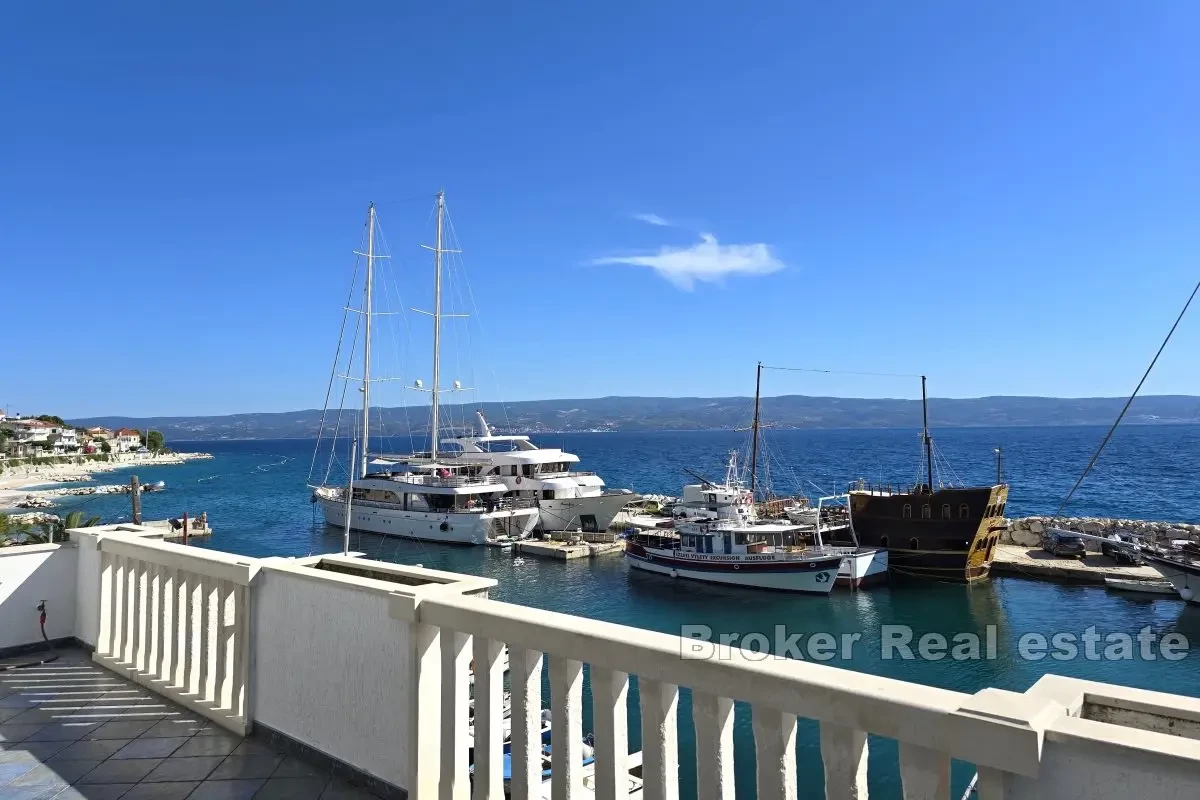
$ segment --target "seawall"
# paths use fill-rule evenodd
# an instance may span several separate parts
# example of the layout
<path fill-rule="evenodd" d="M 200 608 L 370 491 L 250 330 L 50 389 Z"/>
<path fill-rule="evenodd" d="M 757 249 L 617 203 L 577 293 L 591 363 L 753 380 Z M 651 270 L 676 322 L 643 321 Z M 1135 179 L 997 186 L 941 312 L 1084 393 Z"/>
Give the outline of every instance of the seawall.
<path fill-rule="evenodd" d="M 1028 547 L 1040 547 L 1042 533 L 1050 526 L 1078 532 L 1101 536 L 1117 532 L 1128 533 L 1143 537 L 1150 542 L 1171 539 L 1188 539 L 1200 541 L 1200 525 L 1192 524 L 1110 518 L 1090 517 L 1053 518 L 1049 516 L 1033 516 L 1006 520 L 1007 528 L 1000 538 L 1000 543 Z M 1099 552 L 1100 543 L 1085 539 L 1088 550 Z"/>

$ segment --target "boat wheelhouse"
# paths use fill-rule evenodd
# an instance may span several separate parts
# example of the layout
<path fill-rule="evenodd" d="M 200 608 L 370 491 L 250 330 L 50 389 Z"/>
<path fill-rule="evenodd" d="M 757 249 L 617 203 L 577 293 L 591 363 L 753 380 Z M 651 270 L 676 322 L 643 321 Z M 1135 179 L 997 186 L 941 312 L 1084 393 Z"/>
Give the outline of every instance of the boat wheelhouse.
<path fill-rule="evenodd" d="M 438 458 L 443 466 L 456 468 L 475 476 L 493 479 L 502 485 L 510 499 L 538 508 L 538 528 L 547 531 L 567 531 L 600 532 L 608 529 L 619 512 L 638 496 L 629 490 L 606 490 L 604 480 L 594 472 L 574 471 L 571 467 L 579 462 L 579 456 L 559 449 L 539 447 L 527 435 L 494 435 L 481 410 L 476 411 L 476 434 L 442 439 Z M 395 458 L 402 463 L 423 464 L 426 458 L 400 456 Z"/>
<path fill-rule="evenodd" d="M 634 568 L 678 578 L 741 586 L 818 594 L 827 594 L 835 584 L 846 549 L 812 544 L 805 530 L 789 524 L 770 523 L 742 526 L 726 521 L 682 523 L 677 532 L 640 532 L 627 539 L 626 554 Z"/>

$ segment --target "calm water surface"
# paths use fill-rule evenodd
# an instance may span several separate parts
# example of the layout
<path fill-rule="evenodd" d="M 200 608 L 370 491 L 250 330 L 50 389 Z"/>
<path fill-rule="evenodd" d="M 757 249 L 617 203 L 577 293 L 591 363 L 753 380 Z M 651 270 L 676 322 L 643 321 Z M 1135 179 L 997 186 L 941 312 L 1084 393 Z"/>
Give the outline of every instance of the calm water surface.
<path fill-rule="evenodd" d="M 1094 587 L 1075 587 L 1005 577 L 974 587 L 929 583 L 900 583 L 866 592 L 837 591 L 827 599 L 720 588 L 632 572 L 620 556 L 567 563 L 516 558 L 497 549 L 449 547 L 353 534 L 353 547 L 382 559 L 497 578 L 496 599 L 672 633 L 687 625 L 707 625 L 716 633 L 772 633 L 779 624 L 789 633 L 862 634 L 849 659 L 835 658 L 834 665 L 970 693 L 989 686 L 1022 692 L 1047 672 L 1200 696 L 1200 653 L 1178 661 L 1152 660 L 1023 660 L 1016 644 L 1024 633 L 1082 633 L 1091 624 L 1101 633 L 1137 631 L 1148 626 L 1159 636 L 1177 632 L 1200 645 L 1200 611 L 1167 596 L 1122 596 Z M 213 452 L 214 460 L 137 470 L 141 481 L 167 481 L 168 491 L 144 497 L 144 515 L 154 519 L 207 511 L 217 532 L 210 546 L 247 555 L 302 555 L 340 550 L 340 532 L 326 528 L 305 487 L 313 452 L 312 441 L 173 442 L 178 449 Z M 1200 426 L 1122 428 L 1071 505 L 1070 513 L 1200 522 L 1200 484 L 1192 468 L 1200 454 Z M 939 430 L 936 443 L 946 462 L 965 483 L 985 482 L 994 477 L 994 447 L 1004 448 L 1006 478 L 1011 484 L 1009 515 L 1052 513 L 1083 467 L 1104 431 L 1096 428 Z M 772 431 L 769 440 L 771 478 L 777 489 L 840 490 L 853 478 L 901 482 L 917 475 L 920 448 L 916 431 Z M 688 479 L 684 467 L 719 478 L 727 450 L 744 445 L 745 434 L 730 432 L 665 432 L 646 434 L 570 434 L 538 437 L 544 446 L 561 446 L 581 456 L 580 468 L 598 471 L 611 486 L 675 495 Z M 909 625 L 916 635 L 996 632 L 997 658 L 968 661 L 883 659 L 882 625 Z M 802 721 L 797 745 L 802 797 L 823 797 L 821 762 L 815 724 Z M 871 796 L 900 797 L 894 743 L 871 741 Z M 735 720 L 739 792 L 753 792 L 753 743 L 748 709 L 739 706 Z M 687 692 L 679 707 L 683 796 L 694 796 L 694 754 Z M 129 515 L 127 496 L 73 499 L 71 505 L 112 520 Z M 957 799 L 973 770 L 956 764 L 954 786 Z M 638 745 L 635 689 L 631 694 L 631 740 Z M 128 471 L 98 476 L 99 483 L 125 481 Z"/>

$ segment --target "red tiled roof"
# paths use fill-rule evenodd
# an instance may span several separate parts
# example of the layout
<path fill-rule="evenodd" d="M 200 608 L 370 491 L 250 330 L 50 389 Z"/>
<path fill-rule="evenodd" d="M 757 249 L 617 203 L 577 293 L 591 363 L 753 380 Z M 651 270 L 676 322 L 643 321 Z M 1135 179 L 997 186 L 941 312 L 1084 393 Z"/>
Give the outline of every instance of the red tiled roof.
<path fill-rule="evenodd" d="M 133 429 L 123 428 L 115 432 L 117 437 L 124 436 L 136 436 L 140 437 L 140 431 Z"/>

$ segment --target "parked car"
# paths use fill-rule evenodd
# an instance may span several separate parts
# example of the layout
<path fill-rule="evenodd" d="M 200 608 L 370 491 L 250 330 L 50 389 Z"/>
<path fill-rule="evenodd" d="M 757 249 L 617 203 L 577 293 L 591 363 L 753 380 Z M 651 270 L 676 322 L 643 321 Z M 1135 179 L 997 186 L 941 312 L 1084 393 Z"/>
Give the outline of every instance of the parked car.
<path fill-rule="evenodd" d="M 1137 540 L 1133 535 L 1126 533 L 1114 533 L 1105 538 L 1109 540 L 1101 543 L 1101 550 L 1103 554 L 1112 558 L 1120 564 L 1139 565 L 1143 563 L 1141 555 L 1134 546 Z"/>
<path fill-rule="evenodd" d="M 1077 557 L 1083 560 L 1086 556 L 1086 548 L 1082 538 L 1075 535 L 1046 531 L 1042 537 L 1042 549 L 1046 552 L 1059 556 Z"/>

